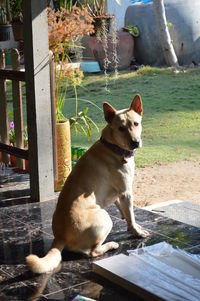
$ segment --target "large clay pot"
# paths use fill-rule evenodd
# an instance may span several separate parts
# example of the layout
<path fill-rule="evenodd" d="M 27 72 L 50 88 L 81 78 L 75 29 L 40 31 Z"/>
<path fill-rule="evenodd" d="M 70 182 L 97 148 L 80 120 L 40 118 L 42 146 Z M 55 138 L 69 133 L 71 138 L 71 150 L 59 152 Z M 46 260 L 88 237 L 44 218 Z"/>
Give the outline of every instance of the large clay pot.
<path fill-rule="evenodd" d="M 69 121 L 67 121 L 56 124 L 56 142 L 57 162 L 57 179 L 55 179 L 55 191 L 61 191 L 62 188 L 68 176 L 71 171 L 71 142 L 70 125 Z"/>
<path fill-rule="evenodd" d="M 119 31 L 117 33 L 117 41 L 118 39 L 117 48 L 118 66 L 118 70 L 123 70 L 129 68 L 132 60 L 133 59 L 134 49 L 134 41 L 133 37 L 127 32 Z M 98 41 L 98 39 L 94 36 L 86 36 L 83 40 L 83 45 L 85 48 L 83 51 L 83 57 L 98 61 L 99 65 L 103 71 L 104 67 L 105 52 L 103 48 L 102 42 Z M 109 71 L 113 70 L 113 38 L 110 34 L 108 37 L 108 59 L 110 63 L 109 62 L 108 69 Z"/>
<path fill-rule="evenodd" d="M 193 61 L 200 64 L 200 0 L 164 0 L 167 21 L 172 24 L 169 27 L 170 34 L 177 57 L 180 65 L 190 65 Z M 125 16 L 125 26 L 130 25 L 137 25 L 140 35 L 135 42 L 134 53 L 137 61 L 142 64 L 159 65 L 157 66 L 166 65 L 160 41 L 157 23 L 156 22 L 152 3 L 136 3 L 128 7 Z"/>

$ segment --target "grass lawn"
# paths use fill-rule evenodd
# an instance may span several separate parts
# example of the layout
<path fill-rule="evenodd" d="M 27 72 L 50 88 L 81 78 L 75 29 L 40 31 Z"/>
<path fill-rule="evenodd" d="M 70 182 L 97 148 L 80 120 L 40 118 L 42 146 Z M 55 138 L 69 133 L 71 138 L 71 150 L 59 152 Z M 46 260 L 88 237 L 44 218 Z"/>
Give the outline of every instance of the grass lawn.
<path fill-rule="evenodd" d="M 104 75 L 99 75 L 85 76 L 82 87 L 78 88 L 79 106 L 79 111 L 88 106 L 89 109 L 88 114 L 96 123 L 101 131 L 105 124 L 103 117 L 102 104 L 105 100 L 109 102 L 118 109 L 127 108 L 136 93 L 140 93 L 142 97 L 144 109 L 143 124 L 143 147 L 136 154 L 136 164 L 141 167 L 158 163 L 171 162 L 184 159 L 195 159 L 195 157 L 200 156 L 200 69 L 189 70 L 185 73 L 174 74 L 168 69 L 154 69 L 147 67 L 137 72 L 121 72 L 116 80 L 112 74 L 108 80 L 108 85 L 109 93 L 105 88 L 105 79 Z M 72 131 L 72 144 L 82 146 L 88 147 L 101 135 L 95 129 L 92 134 L 92 139 L 88 142 L 86 137 L 82 134 L 75 135 Z M 72 91 L 68 91 L 64 109 L 66 117 L 73 116 L 75 112 L 75 105 Z M 85 103 L 90 100 L 95 106 L 88 103 Z"/>

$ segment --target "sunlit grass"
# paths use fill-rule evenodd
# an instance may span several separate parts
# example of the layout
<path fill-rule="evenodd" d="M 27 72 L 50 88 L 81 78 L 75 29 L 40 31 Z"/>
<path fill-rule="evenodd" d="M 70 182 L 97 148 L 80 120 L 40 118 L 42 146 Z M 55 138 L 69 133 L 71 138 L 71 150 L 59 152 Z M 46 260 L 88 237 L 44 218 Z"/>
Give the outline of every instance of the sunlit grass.
<path fill-rule="evenodd" d="M 100 130 L 106 125 L 103 117 L 102 104 L 105 100 L 109 102 L 118 109 L 127 108 L 136 93 L 140 93 L 142 97 L 144 109 L 143 124 L 143 146 L 136 154 L 136 162 L 138 166 L 152 165 L 156 163 L 171 162 L 186 159 L 194 159 L 200 155 L 200 69 L 187 70 L 185 73 L 174 74 L 170 68 L 153 68 L 147 66 L 136 72 L 130 71 L 120 73 L 117 79 L 111 74 L 109 77 L 108 86 L 109 92 L 105 88 L 105 78 L 103 74 L 85 76 L 82 87 L 78 88 L 79 107 L 79 111 L 83 110 L 86 106 L 89 108 L 89 115 L 97 124 Z M 90 141 L 82 134 L 75 135 L 72 131 L 72 144 L 87 147 L 100 137 L 100 132 L 94 130 Z M 68 117 L 75 115 L 75 98 L 72 90 L 67 91 L 64 109 L 64 114 Z"/>

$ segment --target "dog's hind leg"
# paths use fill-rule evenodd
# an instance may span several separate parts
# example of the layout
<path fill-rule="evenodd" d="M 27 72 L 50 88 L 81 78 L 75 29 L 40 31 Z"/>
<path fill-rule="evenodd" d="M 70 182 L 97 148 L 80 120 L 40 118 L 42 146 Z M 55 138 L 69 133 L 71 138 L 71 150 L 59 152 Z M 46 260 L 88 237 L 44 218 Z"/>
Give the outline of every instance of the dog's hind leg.
<path fill-rule="evenodd" d="M 103 215 L 101 215 L 101 230 L 99 234 L 98 233 L 98 238 L 96 241 L 96 242 L 91 250 L 90 255 L 93 257 L 101 256 L 102 255 L 106 252 L 112 249 L 117 249 L 119 246 L 119 244 L 113 241 L 105 243 L 104 242 L 106 239 L 112 228 L 113 224 L 111 219 L 107 212 L 105 210 L 101 210 L 101 211 Z M 98 230 L 99 228 L 100 224 L 99 226 L 98 224 Z"/>
<path fill-rule="evenodd" d="M 113 249 L 117 249 L 119 246 L 119 244 L 115 242 L 111 241 L 112 242 L 108 242 L 104 244 L 101 244 L 101 243 L 95 246 L 94 248 L 91 252 L 91 256 L 94 257 L 100 256 L 104 254 L 106 252 Z"/>

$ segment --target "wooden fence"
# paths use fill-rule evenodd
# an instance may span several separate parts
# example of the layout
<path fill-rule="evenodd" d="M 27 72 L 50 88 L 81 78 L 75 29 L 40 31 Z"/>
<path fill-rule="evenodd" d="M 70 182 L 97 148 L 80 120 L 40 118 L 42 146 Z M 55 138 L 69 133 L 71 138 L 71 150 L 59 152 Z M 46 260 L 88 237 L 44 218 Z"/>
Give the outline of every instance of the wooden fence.
<path fill-rule="evenodd" d="M 16 166 L 20 168 L 24 169 L 24 159 L 28 159 L 28 150 L 24 150 L 24 144 L 23 121 L 23 116 L 22 95 L 21 82 L 25 80 L 25 70 L 20 69 L 20 57 L 19 53 L 17 49 L 11 49 L 11 68 L 6 65 L 5 54 L 4 50 L 0 49 L 0 150 L 2 153 L 2 161 L 7 164 L 11 163 L 10 162 L 10 155 L 14 155 L 16 158 Z M 8 79 L 12 81 L 12 94 L 13 112 L 13 116 L 15 136 L 15 146 L 10 145 L 9 134 L 8 110 L 7 97 L 7 83 Z"/>

